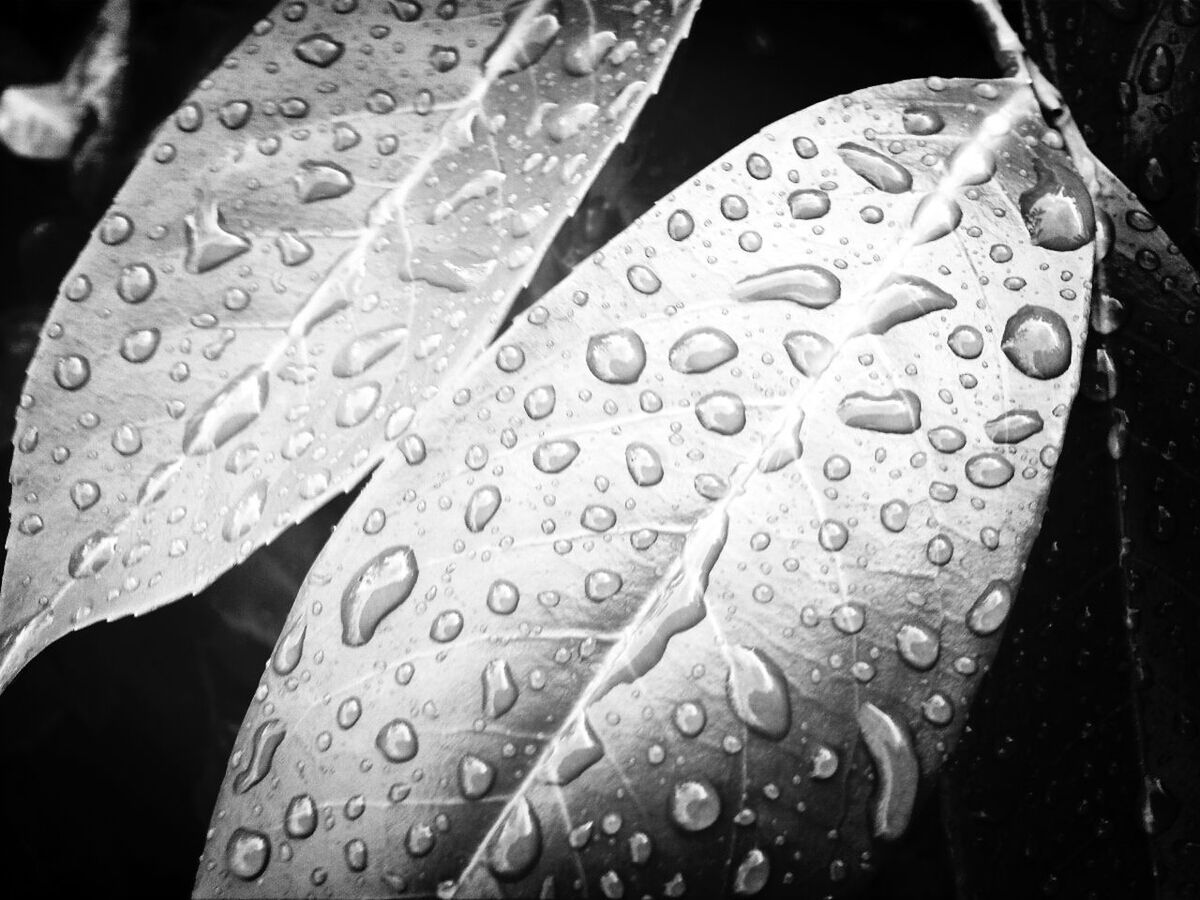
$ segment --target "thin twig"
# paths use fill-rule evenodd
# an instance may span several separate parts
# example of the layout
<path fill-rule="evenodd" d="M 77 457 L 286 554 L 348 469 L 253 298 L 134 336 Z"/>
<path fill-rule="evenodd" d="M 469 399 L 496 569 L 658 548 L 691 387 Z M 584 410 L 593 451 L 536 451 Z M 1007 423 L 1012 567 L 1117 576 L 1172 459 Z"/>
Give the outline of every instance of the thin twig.
<path fill-rule="evenodd" d="M 1006 18 L 1000 7 L 999 0 L 971 0 L 975 7 L 989 36 L 999 66 L 1007 77 L 1013 77 L 1030 85 L 1048 123 L 1060 132 L 1076 168 L 1093 197 L 1099 194 L 1096 160 L 1058 90 L 1043 74 L 1029 55 L 1020 38 Z"/>

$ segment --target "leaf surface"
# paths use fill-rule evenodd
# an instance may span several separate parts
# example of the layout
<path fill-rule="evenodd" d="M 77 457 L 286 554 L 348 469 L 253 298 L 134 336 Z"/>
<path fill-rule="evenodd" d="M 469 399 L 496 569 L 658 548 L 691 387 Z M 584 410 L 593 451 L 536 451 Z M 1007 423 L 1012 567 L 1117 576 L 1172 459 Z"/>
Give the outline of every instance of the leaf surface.
<path fill-rule="evenodd" d="M 0 683 L 6 683 L 39 648 L 76 627 L 150 609 L 197 589 L 333 495 L 352 486 L 387 452 L 418 406 L 490 339 L 552 238 L 662 75 L 696 7 L 674 0 L 637 6 L 569 0 L 520 4 L 342 0 L 325 5 L 283 2 L 163 126 L 63 285 L 32 366 L 17 426 L 12 517 L 0 615 Z"/>
<path fill-rule="evenodd" d="M 875 88 L 816 106 L 774 124 L 681 187 L 552 291 L 457 383 L 418 412 L 401 450 L 379 469 L 308 576 L 240 733 L 198 874 L 197 895 L 427 894 L 787 894 L 802 885 L 839 895 L 857 887 L 885 845 L 903 836 L 919 798 L 955 741 L 980 674 L 991 661 L 1042 509 L 1079 373 L 1095 224 L 1090 200 L 1028 91 L 1015 83 L 930 80 Z"/>

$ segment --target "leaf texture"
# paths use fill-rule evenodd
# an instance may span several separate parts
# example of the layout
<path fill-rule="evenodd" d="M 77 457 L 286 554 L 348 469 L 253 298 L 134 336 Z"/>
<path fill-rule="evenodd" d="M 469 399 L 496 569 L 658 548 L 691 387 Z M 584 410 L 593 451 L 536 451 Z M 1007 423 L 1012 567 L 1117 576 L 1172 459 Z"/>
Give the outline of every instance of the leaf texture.
<path fill-rule="evenodd" d="M 1082 400 L 1076 407 L 1043 528 L 1044 541 L 1033 552 L 1005 651 L 973 709 L 971 735 L 961 743 L 952 781 L 962 802 L 951 826 L 960 844 L 957 863 L 969 896 L 1004 897 L 1046 894 L 1187 897 L 1200 879 L 1200 860 L 1189 837 L 1200 830 L 1194 760 L 1200 756 L 1200 686 L 1188 665 L 1199 638 L 1196 558 L 1186 550 L 1200 532 L 1197 516 L 1200 463 L 1195 436 L 1200 433 L 1195 402 L 1200 280 L 1193 266 L 1127 187 L 1101 166 L 1099 209 L 1106 233 L 1096 271 L 1091 334 L 1084 363 Z"/>
<path fill-rule="evenodd" d="M 0 683 L 6 683 L 38 649 L 74 628 L 155 607 L 197 589 L 336 493 L 350 488 L 385 455 L 420 405 L 491 338 L 553 237 L 659 80 L 697 5 L 674 0 L 636 5 L 567 0 L 520 3 L 337 0 L 326 5 L 283 2 L 163 126 L 62 287 L 31 369 L 15 436 L 14 493 L 0 628 Z"/>
<path fill-rule="evenodd" d="M 817 105 L 769 127 L 680 188 L 558 286 L 446 392 L 418 412 L 401 450 L 379 468 L 308 576 L 241 730 L 198 874 L 196 895 L 457 895 L 789 895 L 800 886 L 837 896 L 859 887 L 885 846 L 903 836 L 921 795 L 955 741 L 978 680 L 992 658 L 1041 514 L 1080 371 L 1095 223 L 1090 200 L 1028 91 L 1013 81 L 927 80 L 880 87 Z"/>

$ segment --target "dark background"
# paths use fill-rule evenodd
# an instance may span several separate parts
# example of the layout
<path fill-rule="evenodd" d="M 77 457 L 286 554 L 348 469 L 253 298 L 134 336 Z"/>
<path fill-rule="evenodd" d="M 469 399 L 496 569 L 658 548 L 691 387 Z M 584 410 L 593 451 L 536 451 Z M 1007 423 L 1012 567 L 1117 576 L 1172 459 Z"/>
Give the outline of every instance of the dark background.
<path fill-rule="evenodd" d="M 45 650 L 0 698 L 0 881 L 7 896 L 104 894 L 163 897 L 188 894 L 214 799 L 240 720 L 299 582 L 348 501 L 342 499 L 279 539 L 201 594 L 141 618 L 89 628 Z M 1142 813 L 1147 800 L 1132 689 L 1135 677 L 1118 591 L 1080 592 L 1062 582 L 1063 547 L 1075 542 L 1074 559 L 1116 566 L 1115 531 L 1080 533 L 1080 517 L 1105 521 L 1105 500 L 1089 481 L 1094 470 L 1081 466 L 1054 488 L 1051 510 L 1000 659 L 970 720 L 964 751 L 941 791 L 882 868 L 871 898 L 1153 897 L 1155 873 Z M 999 74 L 967 0 L 868 2 L 852 0 L 706 0 L 659 96 L 649 103 L 603 191 L 592 197 L 556 244 L 539 288 L 700 167 L 770 122 L 833 94 L 911 77 Z M 153 129 L 273 4 L 262 0 L 135 0 L 129 80 L 118 128 L 101 150 L 78 163 L 32 163 L 0 151 L 0 287 L 3 292 L 0 416 L 10 423 L 26 364 L 59 282 Z M 90 26 L 99 4 L 88 0 L 5 0 L 0 27 L 0 86 L 55 80 Z M 1073 417 L 1068 453 L 1090 458 L 1108 421 L 1097 411 Z M 1159 825 L 1170 828 L 1172 794 L 1156 798 Z M 1198 836 L 1183 834 L 1184 858 L 1200 863 Z M 1019 24 L 1020 3 L 1005 6 Z M 1184 554 L 1185 539 L 1166 552 Z"/>

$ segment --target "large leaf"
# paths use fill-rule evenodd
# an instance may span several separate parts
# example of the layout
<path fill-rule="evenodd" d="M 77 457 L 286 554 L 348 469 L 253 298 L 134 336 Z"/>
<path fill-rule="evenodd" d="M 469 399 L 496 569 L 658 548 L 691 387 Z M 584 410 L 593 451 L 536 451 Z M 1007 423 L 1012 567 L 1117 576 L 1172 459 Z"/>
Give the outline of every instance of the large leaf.
<path fill-rule="evenodd" d="M 1200 796 L 1194 761 L 1200 757 L 1200 685 L 1189 662 L 1200 639 L 1195 556 L 1184 550 L 1198 535 L 1196 372 L 1200 277 L 1127 188 L 1102 166 L 1100 208 L 1113 233 L 1109 252 L 1097 263 L 1097 292 L 1082 401 L 1076 409 L 1043 529 L 1049 540 L 1032 555 L 1010 640 L 973 712 L 971 732 L 955 764 L 951 827 L 959 847 L 958 869 L 970 896 L 1190 896 L 1200 881 L 1200 859 L 1194 837 L 1200 830 Z"/>
<path fill-rule="evenodd" d="M 0 627 L 0 685 L 45 644 L 87 623 L 145 611 L 195 590 L 334 494 L 350 487 L 383 456 L 419 406 L 491 337 L 553 236 L 659 79 L 668 58 L 689 25 L 695 3 L 597 4 L 574 0 L 522 4 L 339 1 L 322 6 L 283 2 L 166 123 L 65 282 L 31 369 L 17 430 L 12 517 Z"/>
<path fill-rule="evenodd" d="M 981 672 L 989 665 L 1036 531 L 1079 373 L 1095 230 L 1091 202 L 1028 90 L 1017 83 L 931 80 L 881 87 L 821 104 L 775 124 L 679 189 L 553 291 L 445 393 L 418 411 L 398 457 L 379 469 L 309 574 L 242 728 L 199 871 L 197 894 L 498 894 L 788 893 L 801 884 L 834 895 L 853 890 L 910 823 L 915 806 L 955 741 Z"/>

